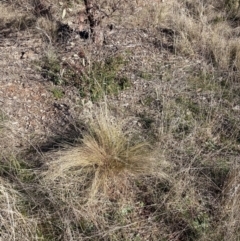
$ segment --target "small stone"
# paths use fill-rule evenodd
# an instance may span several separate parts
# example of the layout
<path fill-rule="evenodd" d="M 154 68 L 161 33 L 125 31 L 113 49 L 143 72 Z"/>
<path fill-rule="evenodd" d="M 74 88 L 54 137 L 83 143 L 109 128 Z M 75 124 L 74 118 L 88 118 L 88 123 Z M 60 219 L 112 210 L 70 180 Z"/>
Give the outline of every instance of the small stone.
<path fill-rule="evenodd" d="M 234 111 L 240 111 L 240 105 L 237 105 L 232 108 Z"/>

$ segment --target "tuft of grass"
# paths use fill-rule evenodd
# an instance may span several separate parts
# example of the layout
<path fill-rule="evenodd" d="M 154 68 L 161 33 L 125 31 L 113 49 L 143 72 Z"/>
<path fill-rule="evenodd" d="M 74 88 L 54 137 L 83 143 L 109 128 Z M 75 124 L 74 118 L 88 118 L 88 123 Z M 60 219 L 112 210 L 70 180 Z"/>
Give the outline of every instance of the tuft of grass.
<path fill-rule="evenodd" d="M 83 77 L 82 83 L 79 89 L 80 93 L 84 98 L 88 92 L 92 101 L 96 101 L 102 98 L 106 95 L 116 94 L 120 91 L 125 89 L 131 86 L 131 83 L 128 77 L 124 76 L 120 76 L 120 72 L 122 68 L 126 65 L 126 61 L 120 56 L 115 56 L 107 58 L 104 62 L 95 62 L 91 67 L 89 72 L 85 75 Z"/>
<path fill-rule="evenodd" d="M 239 221 L 240 211 L 240 171 L 239 164 L 235 163 L 232 167 L 226 179 L 225 184 L 223 191 L 223 207 L 221 211 L 222 221 L 223 219 L 224 225 L 224 235 L 225 239 L 223 240 L 231 240 L 229 241 L 239 240 L 240 236 L 240 219 Z M 222 231 L 219 232 L 222 233 Z"/>
<path fill-rule="evenodd" d="M 59 59 L 55 52 L 51 50 L 50 49 L 42 59 L 40 63 L 41 73 L 43 77 L 51 81 L 55 84 L 62 84 L 63 82 L 61 74 L 61 64 Z"/>
<path fill-rule="evenodd" d="M 63 90 L 62 90 L 58 88 L 52 88 L 51 91 L 55 99 L 61 99 L 64 95 L 64 94 Z"/>
<path fill-rule="evenodd" d="M 124 175 L 124 173 L 135 174 L 143 174 L 151 170 L 154 160 L 151 156 L 151 149 L 149 144 L 145 142 L 141 142 L 133 139 L 128 134 L 123 132 L 123 126 L 119 121 L 112 119 L 107 110 L 95 116 L 91 121 L 88 131 L 84 134 L 80 144 L 65 151 L 60 152 L 60 158 L 53 163 L 50 163 L 49 171 L 47 172 L 46 177 L 55 178 L 64 175 L 65 172 L 74 169 L 84 168 L 94 172 L 92 190 L 96 191 L 102 189 L 107 190 L 108 180 L 114 180 L 119 176 Z"/>
<path fill-rule="evenodd" d="M 12 156 L 7 157 L 9 158 L 1 158 L 4 160 L 0 160 L 0 175 L 3 176 L 10 177 L 10 179 L 13 178 L 13 179 L 16 178 L 21 182 L 30 182 L 34 179 L 34 175 L 31 170 L 28 163 L 26 161 L 16 158 L 18 157 Z"/>

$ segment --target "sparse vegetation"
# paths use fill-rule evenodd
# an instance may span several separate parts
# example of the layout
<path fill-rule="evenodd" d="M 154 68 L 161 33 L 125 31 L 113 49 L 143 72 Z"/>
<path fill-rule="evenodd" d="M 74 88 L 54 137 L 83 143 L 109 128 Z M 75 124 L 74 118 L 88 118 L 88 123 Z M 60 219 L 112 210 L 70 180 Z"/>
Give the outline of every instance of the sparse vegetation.
<path fill-rule="evenodd" d="M 18 0 L 0 4 L 0 47 L 3 52 L 0 63 L 4 62 L 3 75 L 0 86 L 0 103 L 3 110 L 0 115 L 0 240 L 39 240 L 50 241 L 54 240 L 133 241 L 149 240 L 154 241 L 240 241 L 240 165 L 239 161 L 240 147 L 240 53 L 239 40 L 240 0 L 214 0 L 198 1 L 194 0 L 144 1 L 52 1 L 51 5 L 43 0 L 34 1 Z M 61 119 L 51 129 L 58 129 L 53 137 L 47 128 L 35 132 L 36 125 L 41 125 L 47 116 L 40 103 L 45 97 L 50 104 L 48 112 L 54 113 Z M 32 108 L 43 115 L 38 119 L 31 119 L 28 113 Z M 32 61 L 28 54 L 28 46 L 39 58 Z M 4 50 L 11 51 L 19 47 L 13 58 Z M 19 72 L 18 65 L 30 72 Z M 12 108 L 12 114 L 5 118 L 5 114 Z M 34 90 L 35 81 L 42 87 Z M 103 37 L 100 45 L 97 39 L 99 34 Z M 39 40 L 31 43 L 31 36 Z M 33 131 L 36 141 L 31 143 Z M 34 63 L 37 69 L 28 68 Z M 20 118 L 26 128 L 21 128 Z M 12 68 L 15 60 L 19 62 Z M 15 108 L 12 100 L 18 104 Z M 19 97 L 14 91 L 20 92 Z"/>
<path fill-rule="evenodd" d="M 82 83 L 80 87 L 80 94 L 84 97 L 89 95 L 90 99 L 94 101 L 98 100 L 102 98 L 106 95 L 116 94 L 120 92 L 118 91 L 124 90 L 131 86 L 131 83 L 128 77 L 124 76 L 121 72 L 121 76 L 119 73 L 120 71 L 126 64 L 124 60 L 121 56 L 112 57 L 108 58 L 103 62 L 97 63 L 99 62 L 93 63 L 93 64 L 89 72 L 84 75 L 82 79 Z"/>
<path fill-rule="evenodd" d="M 0 5 L 1 16 L 0 19 L 0 30 L 2 30 L 4 31 L 6 35 L 10 33 L 15 30 L 23 30 L 33 26 L 34 25 L 36 21 L 34 17 L 26 12 L 24 13 L 13 7 L 13 6 L 2 3 Z"/>
<path fill-rule="evenodd" d="M 42 62 L 43 63 L 40 63 L 41 72 L 43 77 L 51 81 L 55 84 L 62 84 L 63 82 L 63 78 L 61 69 L 61 65 L 60 60 L 59 60 L 57 55 L 52 51 L 51 50 L 46 53 L 46 56 L 43 57 Z"/>
<path fill-rule="evenodd" d="M 8 181 L 5 181 L 2 177 L 0 180 L 0 210 L 1 232 L 0 232 L 2 240 L 22 240 L 20 239 L 29 240 L 37 240 L 37 234 L 36 223 L 34 220 L 27 217 L 21 212 L 21 208 L 23 205 L 24 200 L 23 196 L 19 192 L 15 190 L 15 187 L 11 185 Z"/>
<path fill-rule="evenodd" d="M 50 51 L 46 55 L 42 60 L 41 69 L 42 76 L 47 79 L 51 81 L 56 85 L 72 85 L 76 86 L 79 90 L 80 95 L 83 97 L 87 97 L 93 101 L 101 100 L 105 95 L 115 95 L 131 86 L 129 78 L 121 74 L 120 73 L 121 69 L 126 65 L 126 61 L 120 56 L 112 57 L 107 58 L 104 62 L 95 62 L 90 66 L 89 71 L 83 66 L 81 66 L 81 70 L 75 66 L 61 62 L 56 54 Z"/>

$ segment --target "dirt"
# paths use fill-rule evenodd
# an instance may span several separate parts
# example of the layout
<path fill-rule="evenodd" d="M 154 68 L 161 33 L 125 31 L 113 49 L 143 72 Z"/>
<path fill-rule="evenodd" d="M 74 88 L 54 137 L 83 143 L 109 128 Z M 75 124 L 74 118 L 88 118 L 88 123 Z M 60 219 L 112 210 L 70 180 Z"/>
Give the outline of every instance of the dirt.
<path fill-rule="evenodd" d="M 13 149 L 26 148 L 37 143 L 44 142 L 50 137 L 62 132 L 68 128 L 69 124 L 86 116 L 98 106 L 87 99 L 81 98 L 78 89 L 72 85 L 58 87 L 65 95 L 61 98 L 54 97 L 52 90 L 57 87 L 41 75 L 37 64 L 50 47 L 56 48 L 62 60 L 74 66 L 82 66 L 80 51 L 86 57 L 86 62 L 103 60 L 107 56 L 114 56 L 120 54 L 129 62 L 121 72 L 131 80 L 132 86 L 117 95 L 108 96 L 110 106 L 117 109 L 122 116 L 129 119 L 129 125 L 144 129 L 146 118 L 151 122 L 159 122 L 162 109 L 162 102 L 165 97 L 170 98 L 175 96 L 177 92 L 184 90 L 182 83 L 185 75 L 184 70 L 198 64 L 187 63 L 185 59 L 175 57 L 173 50 L 173 32 L 168 29 L 160 29 L 157 35 L 146 30 L 126 28 L 113 24 L 110 29 L 106 24 L 104 31 L 105 35 L 105 41 L 103 47 L 94 46 L 89 39 L 84 39 L 74 30 L 65 41 L 54 46 L 50 44 L 44 33 L 35 28 L 7 32 L 3 29 L 0 33 L 0 66 L 1 72 L 0 87 L 0 108 L 8 118 L 7 125 L 12 134 L 8 136 L 10 145 Z M 73 17 L 64 20 L 64 24 L 70 21 L 69 26 L 73 28 Z M 174 70 L 174 74 L 170 82 L 167 75 Z"/>
<path fill-rule="evenodd" d="M 34 64 L 35 61 L 40 59 L 45 46 L 40 35 L 30 31 L 15 32 L 5 37 L 0 33 L 0 49 L 1 53 L 0 58 L 1 80 L 0 85 L 0 107 L 7 119 L 7 126 L 11 131 L 11 136 L 10 140 L 12 148 L 25 147 L 33 144 L 36 140 L 43 141 L 48 137 L 55 134 L 60 129 L 64 129 L 69 121 L 72 117 L 71 109 L 70 105 L 73 105 L 79 97 L 71 98 L 76 90 L 69 88 L 65 88 L 65 100 L 61 101 L 55 99 L 51 91 L 53 85 L 51 82 L 44 80 Z"/>

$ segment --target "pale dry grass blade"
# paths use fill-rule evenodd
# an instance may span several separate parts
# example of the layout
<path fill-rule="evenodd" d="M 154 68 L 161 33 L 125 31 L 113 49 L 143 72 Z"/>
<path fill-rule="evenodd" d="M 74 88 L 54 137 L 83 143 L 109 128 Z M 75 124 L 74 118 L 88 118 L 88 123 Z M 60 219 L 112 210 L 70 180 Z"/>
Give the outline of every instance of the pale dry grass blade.
<path fill-rule="evenodd" d="M 236 163 L 230 172 L 226 181 L 224 190 L 223 209 L 221 210 L 222 220 L 221 220 L 225 228 L 224 240 L 227 240 L 234 241 L 240 238 L 240 218 L 239 220 L 240 214 L 240 169 L 238 163 L 237 165 Z"/>
<path fill-rule="evenodd" d="M 0 177 L 0 219 L 1 225 L 0 236 L 1 236 L 0 240 L 10 240 L 17 241 L 24 240 L 28 241 L 33 240 L 38 240 L 37 233 L 37 227 L 36 229 L 37 224 L 36 220 L 29 218 L 21 213 L 20 210 L 23 207 L 21 203 L 23 201 L 21 196 L 11 185 L 7 183 Z"/>

